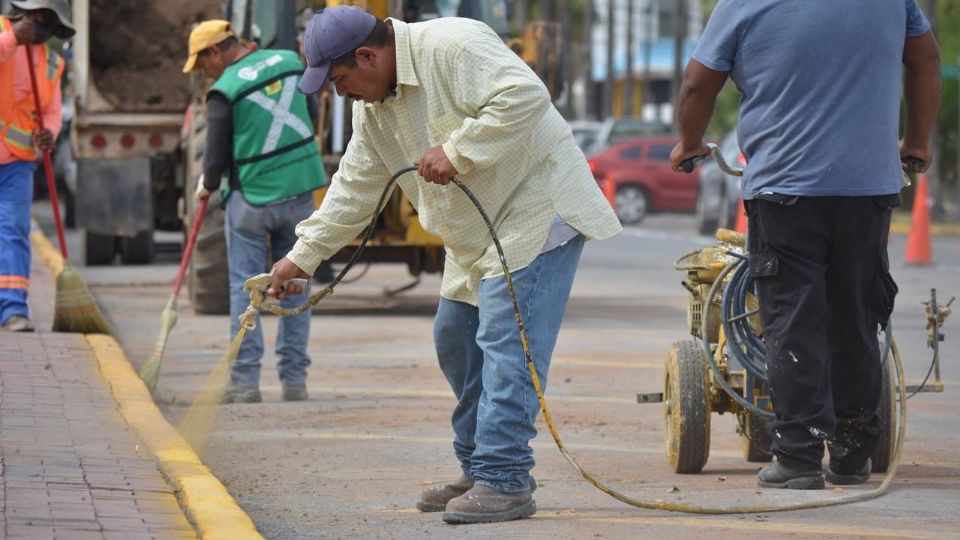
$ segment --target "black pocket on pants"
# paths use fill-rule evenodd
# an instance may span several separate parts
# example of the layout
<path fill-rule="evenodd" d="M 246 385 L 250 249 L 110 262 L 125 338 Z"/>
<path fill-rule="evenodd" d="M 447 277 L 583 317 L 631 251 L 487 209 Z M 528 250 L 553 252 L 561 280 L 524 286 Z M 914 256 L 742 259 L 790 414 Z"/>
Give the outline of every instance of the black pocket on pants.
<path fill-rule="evenodd" d="M 749 253 L 748 258 L 750 276 L 754 278 L 765 277 L 771 277 L 779 275 L 779 257 L 774 253 Z"/>
<path fill-rule="evenodd" d="M 898 288 L 894 280 L 888 270 L 882 267 L 879 271 L 873 293 L 873 298 L 871 305 L 877 318 L 877 322 L 881 325 L 881 328 L 886 329 L 887 323 L 893 311 L 894 307 L 895 298 L 898 292 Z"/>

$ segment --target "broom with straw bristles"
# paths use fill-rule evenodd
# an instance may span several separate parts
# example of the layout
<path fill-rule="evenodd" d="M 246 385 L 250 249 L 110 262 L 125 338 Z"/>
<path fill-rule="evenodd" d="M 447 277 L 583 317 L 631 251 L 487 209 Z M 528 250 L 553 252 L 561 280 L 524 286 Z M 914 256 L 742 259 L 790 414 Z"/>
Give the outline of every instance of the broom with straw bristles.
<path fill-rule="evenodd" d="M 177 322 L 176 307 L 179 294 L 185 274 L 200 228 L 210 197 L 203 197 L 200 201 L 196 213 L 173 287 L 172 294 L 161 315 L 161 328 L 150 357 L 142 367 L 139 373 L 140 377 L 152 392 L 155 388 L 159 373 L 160 364 L 165 347 L 168 335 Z"/>
<path fill-rule="evenodd" d="M 59 209 L 59 203 L 54 179 L 50 149 L 43 149 L 43 160 L 60 250 L 63 260 L 63 269 L 57 274 L 53 331 L 66 332 L 111 334 L 110 329 L 81 276 L 70 264 Z M 34 66 L 32 46 L 27 45 L 27 55 L 29 72 L 38 124 L 41 131 L 45 129 Z"/>

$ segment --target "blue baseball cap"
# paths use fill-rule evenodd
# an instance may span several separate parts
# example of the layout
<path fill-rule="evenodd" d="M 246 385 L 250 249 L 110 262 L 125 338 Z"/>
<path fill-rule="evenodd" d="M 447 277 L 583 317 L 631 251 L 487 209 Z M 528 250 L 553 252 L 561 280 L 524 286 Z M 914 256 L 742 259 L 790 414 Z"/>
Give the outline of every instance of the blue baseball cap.
<path fill-rule="evenodd" d="M 332 61 L 356 49 L 370 36 L 377 22 L 376 17 L 361 8 L 354 6 L 339 6 L 318 11 L 311 19 L 306 27 L 304 51 L 308 65 L 298 85 L 300 91 L 306 94 L 314 94 L 322 88 L 327 79 Z"/>

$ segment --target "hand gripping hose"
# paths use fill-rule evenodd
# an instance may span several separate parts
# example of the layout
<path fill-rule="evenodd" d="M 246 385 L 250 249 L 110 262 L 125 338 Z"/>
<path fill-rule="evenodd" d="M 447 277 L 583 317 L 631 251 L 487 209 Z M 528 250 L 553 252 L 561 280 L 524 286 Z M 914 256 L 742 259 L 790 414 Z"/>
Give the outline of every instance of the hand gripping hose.
<path fill-rule="evenodd" d="M 685 503 L 640 500 L 621 493 L 607 486 L 583 468 L 570 453 L 563 442 L 551 416 L 528 344 L 525 327 L 504 253 L 492 222 L 476 197 L 459 179 L 455 178 L 451 181 L 462 191 L 476 208 L 487 227 L 498 254 L 511 300 L 528 370 L 546 423 L 557 447 L 570 464 L 586 481 L 610 496 L 631 506 L 648 509 L 698 514 L 723 514 L 764 513 L 825 507 L 873 499 L 885 493 L 893 479 L 901 458 L 902 444 L 905 435 L 906 421 L 904 374 L 898 351 L 893 345 L 893 357 L 897 372 L 899 403 L 899 423 L 895 453 L 887 474 L 879 487 L 869 491 L 826 499 L 787 504 L 762 504 L 725 507 L 714 507 Z M 261 274 L 250 279 L 245 283 L 244 290 L 250 293 L 251 303 L 240 319 L 244 328 L 252 328 L 255 324 L 256 310 L 261 308 L 279 316 L 289 316 L 301 313 L 332 293 L 334 289 L 356 261 L 373 233 L 379 213 L 399 177 L 406 173 L 416 171 L 416 167 L 408 167 L 400 170 L 391 177 L 384 189 L 377 206 L 377 210 L 367 228 L 359 246 L 346 265 L 331 283 L 310 296 L 307 302 L 295 308 L 283 308 L 275 304 L 263 305 L 265 288 L 272 280 L 271 274 Z"/>

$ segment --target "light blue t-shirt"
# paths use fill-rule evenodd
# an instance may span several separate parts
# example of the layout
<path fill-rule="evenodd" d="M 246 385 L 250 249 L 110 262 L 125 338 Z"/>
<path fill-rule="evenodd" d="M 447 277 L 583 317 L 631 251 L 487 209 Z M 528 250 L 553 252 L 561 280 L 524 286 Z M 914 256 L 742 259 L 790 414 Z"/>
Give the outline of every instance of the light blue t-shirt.
<path fill-rule="evenodd" d="M 743 195 L 747 200 L 763 192 L 805 196 L 863 196 L 899 193 L 903 183 L 898 146 L 899 108 L 902 60 L 905 38 L 918 36 L 930 31 L 929 23 L 914 0 L 719 0 L 693 54 L 693 58 L 711 70 L 727 72 L 741 91 L 738 139 L 748 163 L 743 182 Z"/>

